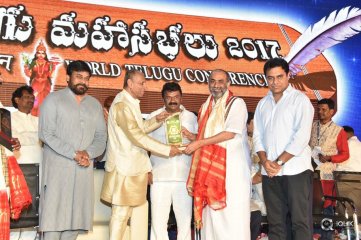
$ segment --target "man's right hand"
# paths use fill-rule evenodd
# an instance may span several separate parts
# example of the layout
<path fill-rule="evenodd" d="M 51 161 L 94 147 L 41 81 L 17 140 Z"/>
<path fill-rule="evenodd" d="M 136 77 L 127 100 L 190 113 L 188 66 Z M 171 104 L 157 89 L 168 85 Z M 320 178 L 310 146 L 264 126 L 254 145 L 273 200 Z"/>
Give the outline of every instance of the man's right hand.
<path fill-rule="evenodd" d="M 172 146 L 171 145 L 171 149 L 170 152 L 169 157 L 174 157 L 174 156 L 182 154 L 182 151 L 177 148 L 178 147 Z"/>
<path fill-rule="evenodd" d="M 264 160 L 266 161 L 262 161 L 262 166 L 264 167 L 267 174 L 270 178 L 271 178 L 277 175 L 279 171 L 280 171 L 282 167 L 275 162 L 276 161 Z"/>
<path fill-rule="evenodd" d="M 170 116 L 171 114 L 166 111 L 164 111 L 162 112 L 157 115 L 156 116 L 156 121 L 159 122 L 163 122 L 166 118 Z"/>
<path fill-rule="evenodd" d="M 79 166 L 88 167 L 90 165 L 90 161 L 88 153 L 84 150 L 85 151 L 77 151 L 75 156 L 74 159 L 77 163 Z"/>

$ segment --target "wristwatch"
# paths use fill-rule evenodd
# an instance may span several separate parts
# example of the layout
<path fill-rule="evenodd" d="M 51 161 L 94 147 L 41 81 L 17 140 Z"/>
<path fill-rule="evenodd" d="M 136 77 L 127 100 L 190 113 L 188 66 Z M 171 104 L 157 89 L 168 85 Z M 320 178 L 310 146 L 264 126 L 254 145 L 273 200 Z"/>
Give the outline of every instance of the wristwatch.
<path fill-rule="evenodd" d="M 286 163 L 284 162 L 278 158 L 277 157 L 276 162 L 279 166 L 282 166 Z"/>

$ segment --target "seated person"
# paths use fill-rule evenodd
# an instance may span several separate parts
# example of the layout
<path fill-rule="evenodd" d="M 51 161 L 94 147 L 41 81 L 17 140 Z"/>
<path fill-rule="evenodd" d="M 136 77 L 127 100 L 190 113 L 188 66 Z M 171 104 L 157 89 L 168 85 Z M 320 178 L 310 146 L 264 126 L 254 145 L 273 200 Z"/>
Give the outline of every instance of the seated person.
<path fill-rule="evenodd" d="M 354 130 L 352 127 L 348 126 L 343 126 L 343 128 L 347 135 L 347 139 L 349 150 L 349 158 L 345 161 L 341 163 L 337 164 L 336 172 L 337 171 L 344 171 L 357 172 L 361 172 L 361 143 L 358 139 L 354 134 Z"/>

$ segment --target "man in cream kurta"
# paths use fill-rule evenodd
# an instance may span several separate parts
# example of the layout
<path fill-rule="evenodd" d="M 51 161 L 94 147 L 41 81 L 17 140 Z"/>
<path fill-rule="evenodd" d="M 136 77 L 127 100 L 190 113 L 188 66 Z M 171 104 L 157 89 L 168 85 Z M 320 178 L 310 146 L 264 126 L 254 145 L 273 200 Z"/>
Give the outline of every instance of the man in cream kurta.
<path fill-rule="evenodd" d="M 129 218 L 131 218 L 130 224 L 139 226 L 136 230 L 139 234 L 131 240 L 147 240 L 148 219 L 147 216 L 148 210 L 146 198 L 148 174 L 151 170 L 151 163 L 147 151 L 164 156 L 174 156 L 181 153 L 176 147 L 165 145 L 149 137 L 147 133 L 161 126 L 162 122 L 169 114 L 164 112 L 145 122 L 142 118 L 138 99 L 144 95 L 145 87 L 145 79 L 143 74 L 139 71 L 131 70 L 126 73 L 124 83 L 124 90 L 118 94 L 114 100 L 109 112 L 108 121 L 108 132 L 107 161 L 105 167 L 106 173 L 104 179 L 101 196 L 103 200 L 112 204 L 112 215 L 110 221 L 110 240 L 122 240 Z"/>

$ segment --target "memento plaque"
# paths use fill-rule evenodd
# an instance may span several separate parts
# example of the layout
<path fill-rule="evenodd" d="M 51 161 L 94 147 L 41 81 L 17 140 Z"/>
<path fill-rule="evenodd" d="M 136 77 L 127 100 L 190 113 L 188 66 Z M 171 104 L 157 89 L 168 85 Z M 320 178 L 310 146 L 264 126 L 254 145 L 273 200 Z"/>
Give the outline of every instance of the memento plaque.
<path fill-rule="evenodd" d="M 165 121 L 166 139 L 168 144 L 171 145 L 181 146 L 182 144 L 182 132 L 181 134 L 182 127 L 180 117 L 180 113 L 176 113 L 168 117 Z"/>

